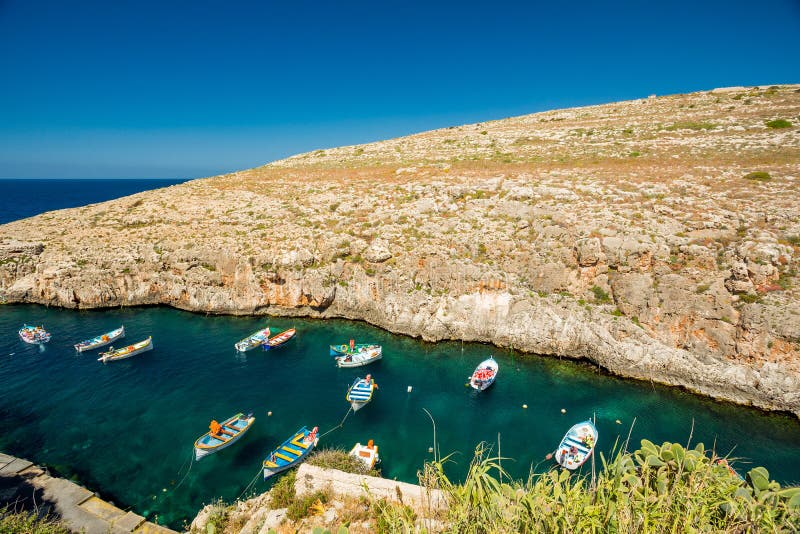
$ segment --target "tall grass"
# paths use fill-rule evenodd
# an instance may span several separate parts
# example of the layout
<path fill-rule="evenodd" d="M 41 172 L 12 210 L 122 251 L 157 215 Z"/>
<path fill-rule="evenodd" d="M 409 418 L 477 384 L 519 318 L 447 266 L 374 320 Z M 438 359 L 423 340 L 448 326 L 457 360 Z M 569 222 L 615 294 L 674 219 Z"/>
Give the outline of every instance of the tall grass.
<path fill-rule="evenodd" d="M 643 439 L 641 448 L 631 453 L 616 447 L 609 459 L 600 453 L 600 469 L 595 478 L 555 469 L 541 474 L 532 474 L 524 481 L 513 481 L 501 467 L 501 458 L 490 456 L 490 450 L 481 444 L 476 450 L 465 481 L 459 485 L 450 481 L 444 470 L 447 459 L 426 464 L 419 476 L 423 485 L 442 489 L 448 497 L 449 508 L 437 524 L 446 531 L 456 533 L 555 532 L 623 532 L 627 533 L 696 532 L 800 532 L 800 488 L 781 488 L 779 483 L 770 481 L 766 469 L 756 468 L 748 471 L 747 482 L 732 472 L 700 444 L 691 449 L 673 443 L 655 444 Z M 381 511 L 383 522 L 396 531 L 416 531 L 422 527 L 418 522 L 386 504 Z"/>
<path fill-rule="evenodd" d="M 13 533 L 40 534 L 70 534 L 70 529 L 56 518 L 48 517 L 41 517 L 37 514 L 33 512 L 19 511 L 14 510 L 6 506 L 0 509 L 0 534 Z"/>

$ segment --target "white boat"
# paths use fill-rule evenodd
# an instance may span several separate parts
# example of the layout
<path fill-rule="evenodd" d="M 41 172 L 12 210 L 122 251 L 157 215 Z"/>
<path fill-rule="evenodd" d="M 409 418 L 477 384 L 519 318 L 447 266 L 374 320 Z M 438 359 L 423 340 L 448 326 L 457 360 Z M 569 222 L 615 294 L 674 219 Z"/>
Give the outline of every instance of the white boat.
<path fill-rule="evenodd" d="M 34 326 L 24 325 L 18 332 L 20 338 L 27 343 L 40 345 L 49 342 L 51 338 L 51 334 L 46 331 L 43 326 Z"/>
<path fill-rule="evenodd" d="M 575 470 L 585 463 L 591 456 L 596 445 L 598 437 L 598 433 L 595 426 L 591 421 L 587 420 L 571 427 L 562 440 L 557 449 L 554 455 L 556 462 L 563 467 L 569 470 Z"/>
<path fill-rule="evenodd" d="M 495 382 L 499 369 L 497 362 L 490 355 L 490 358 L 481 362 L 469 378 L 469 383 L 471 387 L 479 391 L 483 391 L 489 387 Z"/>
<path fill-rule="evenodd" d="M 211 422 L 210 431 L 199 438 L 194 442 L 195 456 L 195 460 L 199 460 L 208 455 L 223 449 L 231 445 L 241 438 L 252 425 L 255 420 L 251 413 L 246 417 L 241 413 L 235 415 L 221 424 L 214 421 Z"/>
<path fill-rule="evenodd" d="M 125 335 L 124 326 L 121 327 L 91 339 L 79 343 L 74 345 L 75 349 L 79 352 L 91 350 L 105 346 L 124 336 Z"/>
<path fill-rule="evenodd" d="M 101 354 L 97 361 L 105 362 L 123 360 L 134 356 L 138 354 L 152 350 L 153 345 L 151 336 L 146 339 L 137 343 L 115 350 L 112 346 L 109 351 Z"/>
<path fill-rule="evenodd" d="M 346 368 L 353 367 L 357 367 L 369 364 L 382 358 L 382 348 L 379 346 L 372 346 L 374 347 L 358 352 L 339 356 L 335 358 L 338 367 Z"/>
<path fill-rule="evenodd" d="M 371 438 L 366 446 L 360 443 L 356 443 L 349 453 L 349 455 L 354 457 L 361 461 L 369 469 L 374 469 L 375 465 L 381 461 L 378 452 L 378 446 L 374 444 L 374 442 Z"/>
<path fill-rule="evenodd" d="M 378 386 L 369 374 L 364 378 L 357 378 L 348 390 L 346 396 L 346 400 L 351 403 L 354 413 L 371 401 L 374 391 Z"/>
<path fill-rule="evenodd" d="M 267 328 L 260 330 L 241 340 L 234 345 L 237 351 L 242 352 L 246 352 L 264 344 L 264 343 L 268 341 L 270 334 L 270 330 L 268 326 Z"/>

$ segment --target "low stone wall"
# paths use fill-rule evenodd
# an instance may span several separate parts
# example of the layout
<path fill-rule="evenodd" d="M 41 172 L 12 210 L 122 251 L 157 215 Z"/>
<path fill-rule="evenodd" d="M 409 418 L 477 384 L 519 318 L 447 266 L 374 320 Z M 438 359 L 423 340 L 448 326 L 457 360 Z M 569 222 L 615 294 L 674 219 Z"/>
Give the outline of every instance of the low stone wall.
<path fill-rule="evenodd" d="M 97 497 L 94 492 L 68 480 L 50 476 L 45 469 L 29 461 L 0 453 L 0 478 L 7 489 L 4 493 L 0 493 L 0 504 L 10 500 L 24 501 L 31 498 L 36 509 L 49 511 L 58 516 L 73 531 L 88 534 L 122 534 L 126 533 L 149 534 L 170 534 L 174 531 L 147 521 L 141 516 L 129 511 L 125 511 Z M 12 506 L 25 503 L 7 503 Z"/>
<path fill-rule="evenodd" d="M 334 494 L 348 496 L 357 498 L 362 496 L 388 500 L 408 505 L 415 509 L 421 510 L 428 509 L 435 510 L 447 507 L 445 495 L 439 490 L 430 490 L 417 485 L 384 478 L 347 473 L 338 470 L 323 468 L 304 463 L 298 469 L 295 485 L 296 492 L 300 494 L 309 493 L 327 488 L 331 489 Z"/>

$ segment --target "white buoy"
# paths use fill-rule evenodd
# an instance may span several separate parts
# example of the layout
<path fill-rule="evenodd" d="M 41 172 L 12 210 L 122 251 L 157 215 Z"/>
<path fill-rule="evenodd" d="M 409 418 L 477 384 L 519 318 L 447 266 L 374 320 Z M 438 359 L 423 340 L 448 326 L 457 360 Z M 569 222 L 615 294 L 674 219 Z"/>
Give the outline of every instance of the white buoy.
<path fill-rule="evenodd" d="M 272 411 L 268 411 L 267 414 L 268 417 L 271 417 L 272 415 Z"/>
<path fill-rule="evenodd" d="M 528 405 L 527 404 L 523 404 L 522 407 L 523 409 L 527 409 L 528 407 Z"/>
<path fill-rule="evenodd" d="M 407 388 L 407 392 L 409 393 L 412 392 L 412 388 L 413 390 L 412 386 L 408 386 Z"/>
<path fill-rule="evenodd" d="M 563 408 L 560 410 L 562 414 L 565 414 L 566 413 L 566 409 Z"/>
<path fill-rule="evenodd" d="M 429 447 L 428 450 L 429 453 L 433 453 L 434 450 L 433 447 Z"/>
<path fill-rule="evenodd" d="M 615 419 L 616 424 L 621 424 L 621 422 L 618 418 L 616 421 Z"/>

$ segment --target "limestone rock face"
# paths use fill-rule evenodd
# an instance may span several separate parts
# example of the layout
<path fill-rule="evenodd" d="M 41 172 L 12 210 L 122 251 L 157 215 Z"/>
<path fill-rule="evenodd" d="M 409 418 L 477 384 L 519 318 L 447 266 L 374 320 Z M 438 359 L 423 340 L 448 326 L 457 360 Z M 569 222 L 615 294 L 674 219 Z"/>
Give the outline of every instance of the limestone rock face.
<path fill-rule="evenodd" d="M 772 130 L 763 121 L 800 115 L 798 87 L 785 87 L 661 97 L 647 103 L 627 102 L 545 113 L 444 129 L 357 147 L 343 147 L 303 154 L 255 169 L 190 182 L 98 204 L 54 212 L 0 226 L 0 303 L 29 302 L 77 309 L 159 304 L 208 313 L 293 315 L 363 320 L 386 329 L 432 341 L 450 339 L 487 342 L 536 353 L 588 359 L 619 375 L 683 386 L 714 397 L 800 414 L 800 198 L 800 139 L 795 128 Z M 770 171 L 770 181 L 756 182 L 743 178 L 748 169 Z"/>
<path fill-rule="evenodd" d="M 368 261 L 374 263 L 379 263 L 384 262 L 391 258 L 392 256 L 387 243 L 381 239 L 375 239 L 366 250 L 364 257 Z"/>

